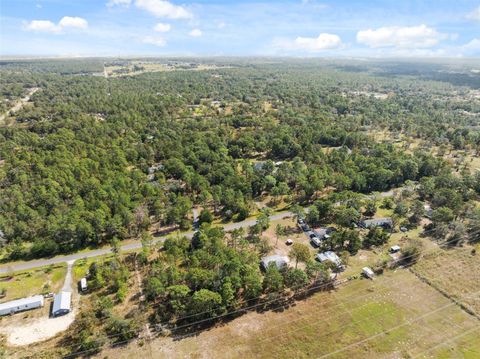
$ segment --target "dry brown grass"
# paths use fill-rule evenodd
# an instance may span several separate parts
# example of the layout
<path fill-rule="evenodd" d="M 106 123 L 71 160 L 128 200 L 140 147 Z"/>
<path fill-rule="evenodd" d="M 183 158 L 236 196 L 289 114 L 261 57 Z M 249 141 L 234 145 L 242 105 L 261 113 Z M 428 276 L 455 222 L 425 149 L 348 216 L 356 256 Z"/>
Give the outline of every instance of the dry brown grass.
<path fill-rule="evenodd" d="M 444 251 L 440 254 L 431 255 L 427 255 L 414 267 L 414 271 L 431 282 L 433 286 L 437 287 L 449 295 L 458 300 L 465 296 L 465 294 L 475 290 L 480 290 L 480 255 L 472 255 L 472 247 L 468 246 L 461 248 L 456 248 Z M 466 305 L 480 315 L 480 296 L 462 300 Z"/>
<path fill-rule="evenodd" d="M 153 352 L 155 358 L 295 358 L 318 357 L 339 350 L 332 358 L 402 358 L 422 354 L 421 357 L 437 357 L 436 353 L 444 351 L 447 340 L 462 335 L 478 325 L 478 320 L 467 314 L 434 289 L 421 281 L 408 271 L 400 270 L 378 278 L 374 281 L 356 280 L 331 293 L 318 293 L 286 309 L 261 313 L 251 312 L 228 323 L 180 340 L 160 338 L 142 346 L 137 343 L 132 343 L 125 347 L 103 351 L 98 357 L 130 358 L 147 357 Z M 480 342 L 467 341 L 465 336 L 448 343 L 449 357 L 461 357 L 465 350 L 480 354 Z M 431 353 L 425 351 L 438 345 Z"/>

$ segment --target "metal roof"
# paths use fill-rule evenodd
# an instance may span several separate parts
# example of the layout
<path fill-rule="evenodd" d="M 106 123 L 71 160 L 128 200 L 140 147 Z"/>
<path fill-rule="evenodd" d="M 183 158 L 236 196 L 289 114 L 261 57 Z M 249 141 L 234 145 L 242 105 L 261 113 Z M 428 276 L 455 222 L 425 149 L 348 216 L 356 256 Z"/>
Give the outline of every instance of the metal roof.
<path fill-rule="evenodd" d="M 317 254 L 317 258 L 318 258 L 320 262 L 329 261 L 330 261 L 336 264 L 337 265 L 341 265 L 341 261 L 337 254 L 331 251 L 328 251 L 324 252 Z"/>
<path fill-rule="evenodd" d="M 68 310 L 68 312 L 71 308 L 71 292 L 63 291 L 55 295 L 54 300 L 52 311 L 54 313 L 55 313 L 60 310 Z"/>
<path fill-rule="evenodd" d="M 0 310 L 5 310 L 14 307 L 18 307 L 27 305 L 35 303 L 40 303 L 40 305 L 43 305 L 44 299 L 42 295 L 36 295 L 29 297 L 15 300 L 3 303 L 0 304 Z"/>

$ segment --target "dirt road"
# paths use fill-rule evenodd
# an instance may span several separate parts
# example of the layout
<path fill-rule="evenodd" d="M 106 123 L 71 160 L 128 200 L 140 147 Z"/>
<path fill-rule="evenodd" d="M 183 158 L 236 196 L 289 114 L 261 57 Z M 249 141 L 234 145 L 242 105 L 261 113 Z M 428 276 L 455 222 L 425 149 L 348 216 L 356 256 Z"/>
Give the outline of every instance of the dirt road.
<path fill-rule="evenodd" d="M 17 101 L 14 106 L 5 113 L 0 115 L 0 126 L 4 121 L 7 117 L 8 117 L 10 113 L 14 113 L 20 110 L 24 105 L 24 104 L 28 102 L 33 94 L 39 90 L 40 89 L 35 87 L 35 88 L 30 89 L 27 95 L 23 98 Z"/>

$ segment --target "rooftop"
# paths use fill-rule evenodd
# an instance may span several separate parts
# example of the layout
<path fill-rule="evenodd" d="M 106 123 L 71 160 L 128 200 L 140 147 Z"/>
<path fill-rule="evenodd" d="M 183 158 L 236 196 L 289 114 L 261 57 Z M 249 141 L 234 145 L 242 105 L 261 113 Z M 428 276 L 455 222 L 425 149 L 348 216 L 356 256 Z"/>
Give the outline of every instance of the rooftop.
<path fill-rule="evenodd" d="M 43 301 L 44 299 L 42 295 L 36 295 L 30 297 L 14 300 L 8 302 L 2 303 L 0 303 L 0 310 L 9 308 L 14 307 L 24 306 L 32 303 L 41 302 L 43 306 Z"/>

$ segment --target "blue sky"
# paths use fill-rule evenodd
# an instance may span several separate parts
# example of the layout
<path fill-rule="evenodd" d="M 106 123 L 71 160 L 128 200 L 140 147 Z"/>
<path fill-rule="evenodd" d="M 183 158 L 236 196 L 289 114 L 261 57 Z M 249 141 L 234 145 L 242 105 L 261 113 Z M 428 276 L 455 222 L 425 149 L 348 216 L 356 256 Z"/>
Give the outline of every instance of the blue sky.
<path fill-rule="evenodd" d="M 217 0 L 178 1 L 155 0 L 2 0 L 0 4 L 0 55 L 79 56 L 175 55 L 308 56 L 413 57 L 480 57 L 480 1 L 464 0 L 337 0 L 333 1 L 301 0 L 282 1 L 256 0 L 223 1 Z"/>

